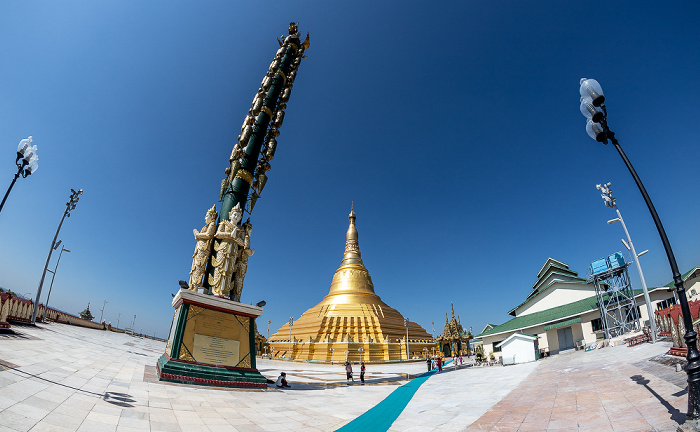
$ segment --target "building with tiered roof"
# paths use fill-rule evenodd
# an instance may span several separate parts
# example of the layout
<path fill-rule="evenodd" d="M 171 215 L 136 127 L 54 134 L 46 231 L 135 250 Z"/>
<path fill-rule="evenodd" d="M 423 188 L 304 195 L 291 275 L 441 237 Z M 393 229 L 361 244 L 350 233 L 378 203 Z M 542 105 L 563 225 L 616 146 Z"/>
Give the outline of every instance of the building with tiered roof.
<path fill-rule="evenodd" d="M 436 338 L 439 350 L 441 355 L 449 357 L 455 355 L 459 355 L 466 354 L 469 349 L 469 340 L 473 338 L 471 332 L 463 329 L 459 317 L 455 318 L 453 305 L 451 303 L 451 319 L 448 319 L 447 313 L 443 334 Z"/>

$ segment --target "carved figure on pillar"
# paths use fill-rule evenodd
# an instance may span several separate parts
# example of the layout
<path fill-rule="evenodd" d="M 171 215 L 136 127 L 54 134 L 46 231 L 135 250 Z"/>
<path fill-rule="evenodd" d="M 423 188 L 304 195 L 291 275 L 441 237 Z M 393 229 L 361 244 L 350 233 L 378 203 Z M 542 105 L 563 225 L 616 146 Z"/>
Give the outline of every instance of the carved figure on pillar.
<path fill-rule="evenodd" d="M 238 224 L 242 217 L 242 210 L 239 203 L 229 212 L 229 220 L 221 220 L 214 236 L 220 242 L 214 246 L 214 253 L 212 257 L 211 264 L 214 269 L 213 274 L 210 274 L 208 281 L 214 295 L 222 297 L 228 296 L 232 287 L 231 276 L 235 268 L 239 246 L 243 246 L 243 234 L 242 229 Z"/>
<path fill-rule="evenodd" d="M 249 257 L 254 254 L 255 250 L 250 248 L 250 237 L 252 230 L 252 225 L 248 219 L 243 225 L 244 230 L 245 230 L 242 248 L 241 248 L 236 261 L 236 267 L 233 282 L 234 288 L 231 294 L 232 300 L 239 302 L 241 297 L 245 275 L 247 271 L 247 264 Z"/>
<path fill-rule="evenodd" d="M 193 231 L 196 242 L 192 265 L 190 273 L 189 290 L 197 291 L 202 285 L 203 278 L 211 251 L 211 245 L 216 229 L 216 221 L 217 215 L 216 206 L 214 206 L 207 211 L 205 218 L 205 226 L 198 232 L 195 228 Z"/>

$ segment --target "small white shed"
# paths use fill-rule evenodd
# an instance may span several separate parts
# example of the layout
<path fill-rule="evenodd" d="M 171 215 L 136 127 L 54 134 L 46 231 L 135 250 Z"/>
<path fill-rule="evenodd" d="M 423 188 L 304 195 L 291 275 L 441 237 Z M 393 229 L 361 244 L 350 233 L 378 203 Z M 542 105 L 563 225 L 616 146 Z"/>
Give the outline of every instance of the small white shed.
<path fill-rule="evenodd" d="M 534 361 L 536 360 L 536 343 L 538 337 L 520 333 L 514 333 L 495 347 L 501 347 L 501 350 L 503 365 L 524 363 Z"/>

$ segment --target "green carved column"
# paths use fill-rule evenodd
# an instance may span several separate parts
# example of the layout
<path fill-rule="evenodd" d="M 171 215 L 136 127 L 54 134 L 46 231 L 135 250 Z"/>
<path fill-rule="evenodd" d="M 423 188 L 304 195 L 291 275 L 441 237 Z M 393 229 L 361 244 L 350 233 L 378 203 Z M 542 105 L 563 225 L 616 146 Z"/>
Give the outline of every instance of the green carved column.
<path fill-rule="evenodd" d="M 229 213 L 237 205 L 251 213 L 254 206 L 267 180 L 266 172 L 270 170 L 269 161 L 273 158 L 277 143 L 276 138 L 279 134 L 279 128 L 283 121 L 284 113 L 300 63 L 305 51 L 309 46 L 309 36 L 301 43 L 297 23 L 290 23 L 289 34 L 283 41 L 278 39 L 280 47 L 260 87 L 242 127 L 237 143 L 232 152 L 227 176 L 222 185 L 222 202 L 217 225 L 223 220 L 229 220 Z M 211 287 L 205 275 L 203 286 L 211 292 Z M 210 263 L 206 274 L 213 274 L 213 269 Z M 219 239 L 212 243 L 213 250 Z"/>

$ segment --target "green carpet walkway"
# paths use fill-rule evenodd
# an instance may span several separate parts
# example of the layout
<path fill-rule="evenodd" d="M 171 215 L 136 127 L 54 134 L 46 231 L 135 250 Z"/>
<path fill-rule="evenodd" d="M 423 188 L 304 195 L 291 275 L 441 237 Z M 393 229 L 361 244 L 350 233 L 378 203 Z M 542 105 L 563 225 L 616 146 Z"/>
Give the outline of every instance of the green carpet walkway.
<path fill-rule="evenodd" d="M 420 386 L 437 370 L 435 370 L 422 374 L 408 383 L 396 389 L 383 400 L 365 413 L 355 419 L 336 431 L 337 432 L 344 432 L 387 431 L 399 416 Z M 449 361 L 443 365 L 443 368 L 451 362 Z"/>

